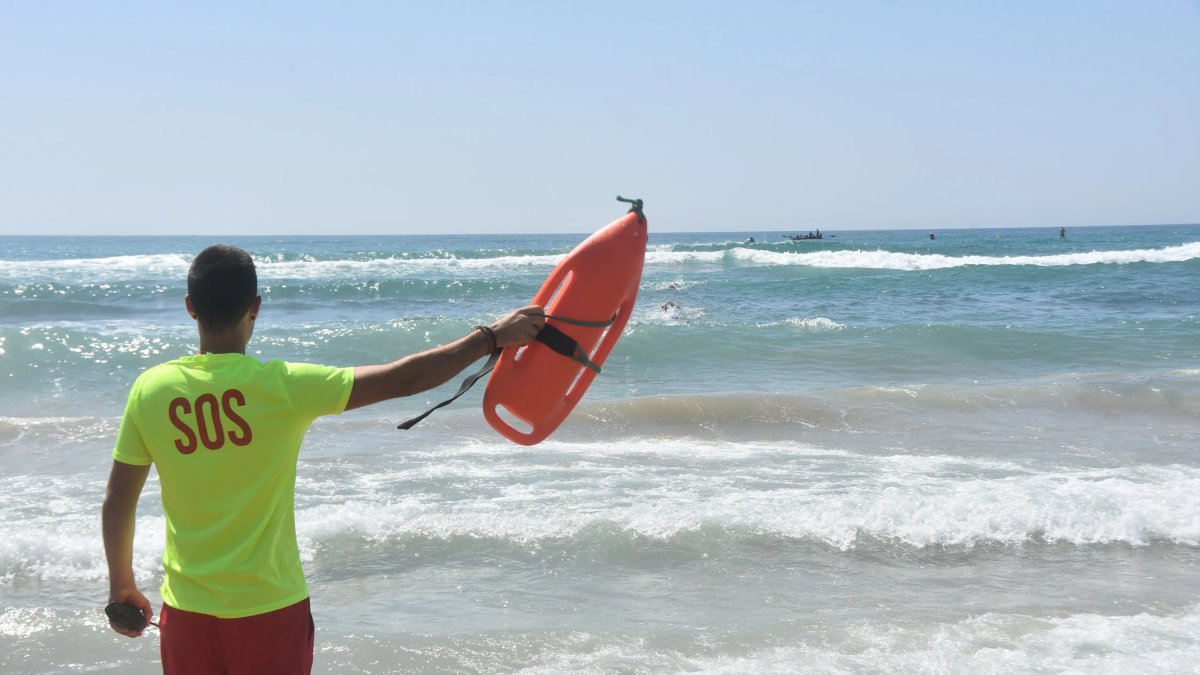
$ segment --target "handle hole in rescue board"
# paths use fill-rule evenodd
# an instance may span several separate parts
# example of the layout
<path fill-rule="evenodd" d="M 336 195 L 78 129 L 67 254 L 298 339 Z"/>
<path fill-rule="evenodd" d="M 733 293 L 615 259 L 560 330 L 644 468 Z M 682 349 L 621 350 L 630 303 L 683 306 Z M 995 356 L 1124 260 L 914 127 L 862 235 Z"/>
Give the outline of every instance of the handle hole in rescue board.
<path fill-rule="evenodd" d="M 569 399 L 582 378 L 587 373 L 592 371 L 585 366 L 581 366 L 577 372 L 566 392 L 565 398 Z M 594 362 L 596 355 L 604 344 L 605 339 L 612 327 L 611 325 L 605 327 L 602 333 L 597 340 L 590 353 L 587 354 L 588 359 Z"/>
<path fill-rule="evenodd" d="M 498 418 L 510 427 L 519 433 L 525 435 L 530 435 L 534 430 L 532 425 L 519 417 L 502 404 L 498 404 L 492 409 Z"/>
<path fill-rule="evenodd" d="M 565 274 L 562 280 L 554 289 L 550 295 L 541 305 L 549 312 L 559 294 L 567 288 L 575 275 L 574 270 L 568 270 Z"/>

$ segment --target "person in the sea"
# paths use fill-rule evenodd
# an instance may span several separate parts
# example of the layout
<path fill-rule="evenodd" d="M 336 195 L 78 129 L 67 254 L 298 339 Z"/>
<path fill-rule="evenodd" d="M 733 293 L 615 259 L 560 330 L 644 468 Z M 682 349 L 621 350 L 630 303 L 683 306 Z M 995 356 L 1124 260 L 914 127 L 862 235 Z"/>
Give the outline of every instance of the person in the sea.
<path fill-rule="evenodd" d="M 197 322 L 200 352 L 146 369 L 132 386 L 117 437 L 102 512 L 102 532 L 109 573 L 109 602 L 132 604 L 148 622 L 155 613 L 139 587 L 132 568 L 136 507 L 152 463 L 158 471 L 166 530 L 159 624 L 162 665 L 165 673 L 309 673 L 313 662 L 314 630 L 294 524 L 294 492 L 299 448 L 306 431 L 315 418 L 432 389 L 497 348 L 527 344 L 546 322 L 542 308 L 530 304 L 449 343 L 384 364 L 346 368 L 278 361 L 261 362 L 244 354 L 262 307 L 253 259 L 240 248 L 216 244 L 195 257 L 188 274 L 185 308 Z M 109 623 L 116 632 L 135 638 L 143 632 Z"/>
<path fill-rule="evenodd" d="M 1060 239 L 1065 239 L 1065 226 L 1060 226 L 1060 230 L 1059 235 L 1060 233 Z"/>

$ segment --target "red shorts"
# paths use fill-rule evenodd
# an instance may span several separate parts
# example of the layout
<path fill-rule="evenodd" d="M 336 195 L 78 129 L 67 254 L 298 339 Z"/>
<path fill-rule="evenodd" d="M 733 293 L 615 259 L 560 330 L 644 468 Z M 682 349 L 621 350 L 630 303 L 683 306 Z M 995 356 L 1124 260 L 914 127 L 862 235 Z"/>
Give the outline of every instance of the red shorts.
<path fill-rule="evenodd" d="M 159 617 L 160 649 L 164 674 L 169 675 L 205 675 L 219 673 L 227 675 L 308 675 L 312 669 L 314 646 L 314 626 L 310 611 L 310 602 L 307 598 L 299 603 L 271 612 L 243 618 L 225 619 L 172 608 L 164 604 Z"/>

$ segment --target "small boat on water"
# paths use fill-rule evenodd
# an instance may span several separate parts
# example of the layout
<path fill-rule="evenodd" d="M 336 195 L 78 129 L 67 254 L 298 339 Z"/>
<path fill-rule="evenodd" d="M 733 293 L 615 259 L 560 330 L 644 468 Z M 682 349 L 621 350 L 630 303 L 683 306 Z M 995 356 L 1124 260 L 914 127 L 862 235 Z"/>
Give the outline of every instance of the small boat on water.
<path fill-rule="evenodd" d="M 792 241 L 820 240 L 823 239 L 823 235 L 819 229 L 808 232 L 807 234 L 789 235 L 784 235 L 784 237 Z"/>

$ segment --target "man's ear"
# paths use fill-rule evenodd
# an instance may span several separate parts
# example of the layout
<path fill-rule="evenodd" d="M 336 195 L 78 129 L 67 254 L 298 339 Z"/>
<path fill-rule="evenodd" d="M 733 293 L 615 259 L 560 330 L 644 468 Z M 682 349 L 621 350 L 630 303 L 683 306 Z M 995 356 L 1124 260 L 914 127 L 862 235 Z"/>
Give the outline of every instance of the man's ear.
<path fill-rule="evenodd" d="M 190 298 L 190 295 L 185 295 L 185 306 L 188 313 L 190 317 L 194 320 L 198 318 L 196 313 L 193 308 Z"/>
<path fill-rule="evenodd" d="M 253 299 L 249 309 L 251 320 L 255 320 L 261 309 L 262 301 L 262 296 L 258 295 Z"/>

